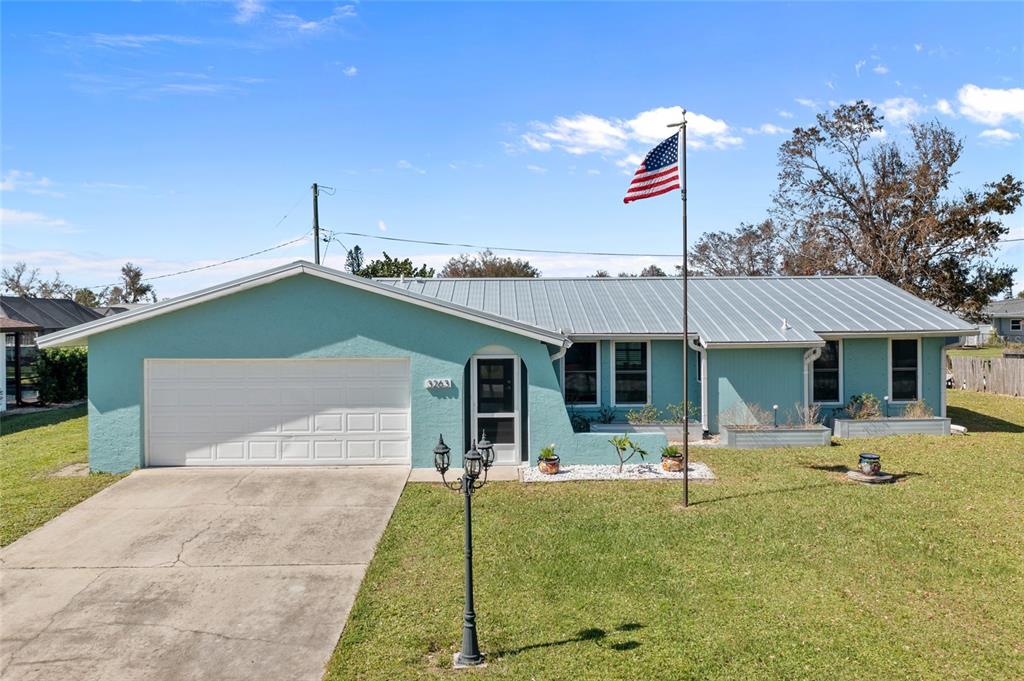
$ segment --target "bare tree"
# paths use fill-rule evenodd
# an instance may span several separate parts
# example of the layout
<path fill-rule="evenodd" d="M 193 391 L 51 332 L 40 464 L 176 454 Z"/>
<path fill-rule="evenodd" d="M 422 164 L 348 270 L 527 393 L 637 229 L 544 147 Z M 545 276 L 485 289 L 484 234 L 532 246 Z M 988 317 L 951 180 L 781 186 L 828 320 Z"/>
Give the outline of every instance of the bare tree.
<path fill-rule="evenodd" d="M 690 260 L 691 268 L 706 275 L 721 276 L 765 276 L 779 273 L 783 265 L 784 242 L 773 221 L 769 219 L 755 225 L 742 224 L 735 232 L 711 232 L 703 234 L 695 245 Z"/>
<path fill-rule="evenodd" d="M 952 312 L 975 319 L 989 299 L 1010 285 L 1015 268 L 992 263 L 998 240 L 1009 231 L 1000 218 L 1014 212 L 1024 196 L 1024 186 L 1010 174 L 985 185 L 982 190 L 952 190 L 953 167 L 962 155 L 963 142 L 939 122 L 910 124 L 910 149 L 882 138 L 882 116 L 868 103 L 843 104 L 830 113 L 818 114 L 816 126 L 797 128 L 779 150 L 779 185 L 773 213 L 785 238 L 784 271 L 795 274 L 875 274 Z"/>
<path fill-rule="evenodd" d="M 664 270 L 654 263 L 644 268 L 640 273 L 639 277 L 663 277 L 667 276 Z"/>
<path fill-rule="evenodd" d="M 145 282 L 141 268 L 129 262 L 121 268 L 121 282 L 104 290 L 99 296 L 107 306 L 125 303 L 136 303 L 149 301 L 156 302 L 157 297 L 153 286 Z"/>

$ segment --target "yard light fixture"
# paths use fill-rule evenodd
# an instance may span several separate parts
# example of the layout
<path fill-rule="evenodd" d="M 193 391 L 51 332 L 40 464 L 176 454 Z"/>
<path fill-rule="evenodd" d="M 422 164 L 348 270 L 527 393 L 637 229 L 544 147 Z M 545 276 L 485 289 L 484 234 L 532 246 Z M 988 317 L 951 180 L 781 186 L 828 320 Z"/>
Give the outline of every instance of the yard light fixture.
<path fill-rule="evenodd" d="M 777 404 L 773 404 L 773 408 L 772 406 L 773 411 L 774 427 L 778 429 L 778 410 L 779 408 Z"/>
<path fill-rule="evenodd" d="M 884 408 L 884 417 L 887 418 L 889 417 L 889 403 L 890 397 L 888 395 L 883 396 Z"/>
<path fill-rule="evenodd" d="M 441 475 L 443 484 L 449 489 L 463 494 L 464 504 L 465 598 L 461 650 L 455 655 L 454 662 L 455 667 L 472 667 L 482 665 L 485 660 L 479 649 L 476 627 L 476 615 L 474 606 L 472 552 L 472 526 L 471 505 L 472 493 L 486 484 L 488 470 L 493 462 L 494 456 L 493 445 L 482 435 L 479 443 L 473 442 L 470 449 L 463 456 L 464 474 L 456 480 L 449 482 L 444 478 L 450 463 L 450 451 L 441 437 L 434 449 L 435 466 Z"/>

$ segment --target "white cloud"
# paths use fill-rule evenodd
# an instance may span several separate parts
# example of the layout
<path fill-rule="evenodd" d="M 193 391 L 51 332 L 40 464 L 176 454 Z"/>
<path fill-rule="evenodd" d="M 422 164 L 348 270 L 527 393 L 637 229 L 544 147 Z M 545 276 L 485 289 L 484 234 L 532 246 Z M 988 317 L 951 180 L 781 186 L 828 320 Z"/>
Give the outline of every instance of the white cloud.
<path fill-rule="evenodd" d="M 547 168 L 537 165 L 529 164 L 525 167 L 531 172 L 539 174 L 544 174 L 548 172 Z"/>
<path fill-rule="evenodd" d="M 591 175 L 594 176 L 599 175 L 601 174 L 599 170 L 595 169 L 587 169 L 586 172 L 587 175 Z"/>
<path fill-rule="evenodd" d="M 537 134 L 533 133 L 527 133 L 522 136 L 522 140 L 532 149 L 539 151 L 548 151 L 551 147 L 551 143 L 545 140 Z"/>
<path fill-rule="evenodd" d="M 0 208 L 0 226 L 6 228 L 19 227 L 52 228 L 62 232 L 70 232 L 74 231 L 66 220 L 58 218 L 54 218 L 40 213 L 7 208 Z"/>
<path fill-rule="evenodd" d="M 396 164 L 397 168 L 404 170 L 408 170 L 414 172 L 418 174 L 426 174 L 427 171 L 414 165 L 407 160 L 401 158 Z"/>
<path fill-rule="evenodd" d="M 967 84 L 960 89 L 957 96 L 960 106 L 960 113 L 974 121 L 988 125 L 998 125 L 1008 118 L 1024 122 L 1024 88 L 984 88 L 971 84 Z"/>
<path fill-rule="evenodd" d="M 875 74 L 880 75 L 885 75 L 889 72 L 889 68 L 883 64 L 877 64 L 872 70 Z"/>
<path fill-rule="evenodd" d="M 582 113 L 570 118 L 558 117 L 551 123 L 534 122 L 533 127 L 538 131 L 532 138 L 529 132 L 521 138 L 532 148 L 539 151 L 546 151 L 553 145 L 557 146 L 570 154 L 579 155 L 596 152 L 605 152 L 623 149 L 628 139 L 628 134 L 617 122 L 589 114 Z"/>
<path fill-rule="evenodd" d="M 793 113 L 786 110 L 780 110 L 777 112 L 780 117 L 787 119 L 791 119 L 795 116 L 794 115 Z"/>
<path fill-rule="evenodd" d="M 1000 128 L 986 129 L 980 133 L 979 137 L 992 144 L 1007 144 L 1020 138 L 1020 134 Z"/>
<path fill-rule="evenodd" d="M 386 224 L 383 220 L 378 220 L 377 226 L 379 231 L 384 232 L 386 232 L 388 228 Z"/>
<path fill-rule="evenodd" d="M 533 131 L 520 135 L 520 143 L 535 151 L 546 151 L 557 148 L 574 155 L 583 155 L 593 153 L 606 154 L 635 151 L 639 145 L 647 146 L 661 141 L 674 134 L 668 124 L 680 122 L 681 116 L 680 108 L 660 107 L 636 114 L 632 119 L 603 118 L 592 114 L 581 113 L 571 117 L 558 117 L 549 123 L 536 121 L 531 124 Z M 724 149 L 741 145 L 743 140 L 735 134 L 725 121 L 689 111 L 687 117 L 689 140 L 693 149 L 706 148 Z M 511 152 L 516 149 L 506 146 Z"/>
<path fill-rule="evenodd" d="M 358 73 L 358 68 L 353 65 L 343 68 L 342 73 L 347 77 L 355 77 Z"/>
<path fill-rule="evenodd" d="M 924 48 L 923 44 L 919 43 L 915 43 L 913 47 L 914 47 L 915 52 L 919 52 L 918 53 L 922 52 Z"/>
<path fill-rule="evenodd" d="M 934 106 L 935 110 L 944 115 L 951 116 L 955 116 L 955 113 L 949 101 L 945 99 L 938 99 Z"/>
<path fill-rule="evenodd" d="M 861 69 L 868 63 L 864 60 L 858 60 L 854 65 L 854 69 L 857 77 L 860 77 Z"/>
<path fill-rule="evenodd" d="M 340 5 L 334 7 L 333 11 L 325 17 L 317 20 L 306 19 L 293 13 L 280 13 L 275 16 L 276 24 L 282 28 L 303 33 L 318 33 L 332 27 L 344 19 L 356 16 L 356 10 L 354 5 Z"/>
<path fill-rule="evenodd" d="M 925 108 L 912 98 L 906 97 L 894 97 L 877 104 L 887 121 L 898 124 L 911 121 L 925 112 Z"/>
<path fill-rule="evenodd" d="M 785 128 L 769 123 L 765 123 L 756 128 L 747 127 L 742 129 L 744 133 L 754 135 L 760 134 L 769 135 L 785 134 L 790 131 Z"/>
<path fill-rule="evenodd" d="M 115 34 L 93 33 L 88 37 L 94 45 L 101 47 L 138 49 L 162 43 L 182 45 L 193 45 L 202 43 L 200 39 L 188 36 L 165 34 Z"/>
<path fill-rule="evenodd" d="M 244 24 L 250 23 L 260 15 L 264 13 L 266 8 L 262 0 L 240 0 L 235 3 L 235 8 L 236 12 L 234 18 L 235 23 Z"/>
<path fill-rule="evenodd" d="M 11 170 L 5 173 L 0 183 L 0 191 L 22 191 L 30 194 L 57 197 L 64 197 L 63 193 L 52 189 L 53 183 L 48 177 L 38 177 L 31 171 Z"/>
<path fill-rule="evenodd" d="M 794 101 L 801 106 L 815 110 L 819 109 L 819 103 L 815 100 L 807 98 L 796 98 Z"/>

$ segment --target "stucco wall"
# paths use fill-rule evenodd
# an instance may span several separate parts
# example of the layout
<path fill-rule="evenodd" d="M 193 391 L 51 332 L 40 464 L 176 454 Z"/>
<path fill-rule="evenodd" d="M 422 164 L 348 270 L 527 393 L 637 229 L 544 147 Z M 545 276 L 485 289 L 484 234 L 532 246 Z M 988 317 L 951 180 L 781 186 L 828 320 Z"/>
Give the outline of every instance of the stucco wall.
<path fill-rule="evenodd" d="M 579 448 L 568 419 L 547 345 L 539 341 L 307 275 L 299 275 L 90 337 L 89 394 L 90 464 L 97 471 L 123 471 L 144 465 L 142 415 L 144 358 L 258 358 L 359 356 L 364 357 L 410 357 L 412 400 L 412 466 L 432 466 L 431 450 L 441 432 L 455 454 L 464 451 L 463 430 L 464 367 L 470 356 L 484 346 L 496 344 L 508 347 L 522 358 L 528 367 L 529 438 L 526 446 L 532 460 L 540 443 L 557 443 L 562 454 L 573 455 Z M 426 378 L 451 378 L 455 386 L 451 390 L 429 391 L 422 386 Z"/>
<path fill-rule="evenodd" d="M 798 419 L 803 403 L 803 355 L 806 348 L 745 348 L 741 349 L 708 349 L 709 409 L 709 431 L 718 432 L 720 422 L 752 423 L 753 419 L 751 412 L 754 405 L 770 412 L 773 405 L 778 404 L 780 423 Z"/>

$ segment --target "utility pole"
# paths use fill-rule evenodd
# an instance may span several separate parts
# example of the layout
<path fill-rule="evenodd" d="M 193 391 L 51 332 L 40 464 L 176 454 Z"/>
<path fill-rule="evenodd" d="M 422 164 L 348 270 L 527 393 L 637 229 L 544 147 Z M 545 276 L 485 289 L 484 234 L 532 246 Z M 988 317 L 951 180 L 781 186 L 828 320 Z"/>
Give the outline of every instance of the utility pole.
<path fill-rule="evenodd" d="M 318 216 L 318 198 L 319 188 L 317 183 L 313 183 L 312 187 L 313 201 L 313 220 L 314 250 L 315 264 L 320 265 L 320 232 Z"/>

